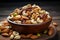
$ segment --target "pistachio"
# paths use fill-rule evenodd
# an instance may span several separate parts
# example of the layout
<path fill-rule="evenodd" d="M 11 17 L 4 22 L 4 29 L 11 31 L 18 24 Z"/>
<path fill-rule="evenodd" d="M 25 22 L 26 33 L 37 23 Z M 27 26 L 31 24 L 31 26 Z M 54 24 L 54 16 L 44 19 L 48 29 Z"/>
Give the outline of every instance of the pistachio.
<path fill-rule="evenodd" d="M 45 30 L 44 33 L 45 35 L 47 32 L 47 30 Z"/>
<path fill-rule="evenodd" d="M 14 13 L 13 15 L 14 17 L 17 16 L 17 13 Z"/>
<path fill-rule="evenodd" d="M 36 35 L 40 37 L 42 35 L 40 33 L 36 33 L 38 34 Z"/>

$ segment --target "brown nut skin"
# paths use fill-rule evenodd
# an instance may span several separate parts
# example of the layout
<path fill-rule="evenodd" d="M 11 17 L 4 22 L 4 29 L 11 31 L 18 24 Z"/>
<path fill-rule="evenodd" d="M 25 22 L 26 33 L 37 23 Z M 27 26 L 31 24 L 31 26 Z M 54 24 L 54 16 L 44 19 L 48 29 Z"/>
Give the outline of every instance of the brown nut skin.
<path fill-rule="evenodd" d="M 27 38 L 27 36 L 23 34 L 19 35 L 22 37 L 20 38 Z"/>
<path fill-rule="evenodd" d="M 25 16 L 22 16 L 22 19 L 27 19 L 25 20 L 29 19 L 29 18 Z"/>
<path fill-rule="evenodd" d="M 20 17 L 14 17 L 10 20 L 20 20 L 21 19 L 21 15 Z"/>
<path fill-rule="evenodd" d="M 13 32 L 12 30 L 11 30 L 10 29 L 9 36 L 14 33 Z"/>
<path fill-rule="evenodd" d="M 10 35 L 7 33 L 3 33 L 0 35 L 7 37 Z"/>
<path fill-rule="evenodd" d="M 0 27 L 1 30 L 7 29 L 4 27 Z"/>
<path fill-rule="evenodd" d="M 2 29 L 2 33 L 8 33 L 10 29 L 7 28 L 3 30 Z"/>
<path fill-rule="evenodd" d="M 54 31 L 55 30 L 51 27 L 50 26 L 48 33 L 49 36 L 53 35 Z"/>
<path fill-rule="evenodd" d="M 5 27 L 6 26 L 11 25 L 7 22 L 9 21 L 4 20 L 6 21 L 2 21 Z"/>
<path fill-rule="evenodd" d="M 33 35 L 32 34 L 31 39 L 37 39 L 38 37 L 39 36 Z"/>
<path fill-rule="evenodd" d="M 29 38 L 33 35 L 31 34 L 29 34 L 25 37 Z"/>
<path fill-rule="evenodd" d="M 47 14 L 40 14 L 40 18 L 44 20 L 45 22 L 47 18 Z"/>
<path fill-rule="evenodd" d="M 53 25 L 56 27 L 59 25 L 55 22 L 53 22 Z"/>

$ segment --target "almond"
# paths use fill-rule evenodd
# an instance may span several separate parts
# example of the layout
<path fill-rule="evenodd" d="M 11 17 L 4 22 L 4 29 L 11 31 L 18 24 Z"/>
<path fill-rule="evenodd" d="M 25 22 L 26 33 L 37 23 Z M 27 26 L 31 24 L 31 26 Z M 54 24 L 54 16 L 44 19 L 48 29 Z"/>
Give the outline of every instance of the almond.
<path fill-rule="evenodd" d="M 22 39 L 23 38 L 27 38 L 27 36 L 23 34 L 21 34 Z"/>
<path fill-rule="evenodd" d="M 59 25 L 55 22 L 53 22 L 54 27 L 55 26 L 57 26 Z"/>
<path fill-rule="evenodd" d="M 5 28 L 7 29 L 2 30 L 3 33 L 8 33 L 9 31 L 9 29 Z"/>
<path fill-rule="evenodd" d="M 10 35 L 7 33 L 3 33 L 0 35 L 8 37 Z"/>
<path fill-rule="evenodd" d="M 9 35 L 13 34 L 13 32 L 14 31 L 10 30 Z"/>
<path fill-rule="evenodd" d="M 27 38 L 29 38 L 33 35 L 31 34 L 29 34 L 28 33 Z"/>
<path fill-rule="evenodd" d="M 49 37 L 50 36 L 53 35 L 54 31 L 55 30 L 51 27 L 48 32 Z"/>
<path fill-rule="evenodd" d="M 33 35 L 32 34 L 31 39 L 35 39 L 39 37 L 35 35 Z"/>
<path fill-rule="evenodd" d="M 22 16 L 22 18 L 28 20 L 26 19 L 30 19 L 28 17 L 24 16 Z"/>

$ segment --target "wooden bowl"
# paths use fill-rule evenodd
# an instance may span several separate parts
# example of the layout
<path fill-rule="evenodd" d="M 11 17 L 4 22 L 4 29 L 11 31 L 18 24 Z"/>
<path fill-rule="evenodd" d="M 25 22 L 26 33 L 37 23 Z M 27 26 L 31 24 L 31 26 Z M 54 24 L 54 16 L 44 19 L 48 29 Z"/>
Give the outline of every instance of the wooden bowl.
<path fill-rule="evenodd" d="M 51 17 L 48 21 L 38 24 L 19 24 L 15 23 L 7 18 L 7 20 L 12 27 L 12 29 L 20 33 L 38 33 L 43 31 L 48 28 L 48 27 L 50 24 L 52 20 L 52 19 Z"/>

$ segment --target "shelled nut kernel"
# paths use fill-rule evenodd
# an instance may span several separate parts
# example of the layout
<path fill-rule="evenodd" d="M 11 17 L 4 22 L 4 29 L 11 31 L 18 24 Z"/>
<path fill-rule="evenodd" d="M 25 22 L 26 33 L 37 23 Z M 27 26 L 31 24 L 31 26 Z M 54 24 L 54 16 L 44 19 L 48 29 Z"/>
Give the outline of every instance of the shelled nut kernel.
<path fill-rule="evenodd" d="M 33 35 L 32 34 L 31 39 L 35 39 L 39 37 L 35 35 Z"/>
<path fill-rule="evenodd" d="M 48 34 L 49 36 L 53 35 L 54 31 L 55 30 L 51 27 L 52 28 L 49 28 Z"/>
<path fill-rule="evenodd" d="M 13 38 L 16 39 L 20 39 L 21 38 L 20 35 L 17 35 Z"/>
<path fill-rule="evenodd" d="M 55 26 L 57 26 L 59 25 L 55 22 L 53 22 L 54 27 Z"/>
<path fill-rule="evenodd" d="M 3 33 L 0 35 L 8 37 L 10 35 L 7 33 Z"/>
<path fill-rule="evenodd" d="M 3 33 L 8 33 L 9 31 L 9 29 L 5 28 L 7 29 L 2 30 Z"/>
<path fill-rule="evenodd" d="M 14 37 L 14 35 L 12 35 L 11 34 L 10 39 L 13 39 Z"/>
<path fill-rule="evenodd" d="M 46 22 L 46 20 L 49 20 L 49 18 L 52 18 L 50 17 L 49 12 L 46 11 L 46 10 L 42 10 L 38 5 L 35 5 L 35 4 L 34 5 L 29 4 L 20 8 L 20 9 L 17 8 L 17 9 L 16 9 L 12 12 L 12 14 L 10 14 L 10 19 L 11 21 L 17 21 L 18 20 L 18 22 L 15 23 L 18 23 L 19 21 L 21 21 L 21 24 L 38 24 L 38 23 L 43 23 L 43 22 Z M 31 20 L 34 19 L 34 21 L 30 23 L 27 23 L 28 22 L 28 20 Z M 41 18 L 39 20 L 36 19 Z M 13 17 L 11 18 L 11 17 Z M 13 15 L 13 16 L 12 16 Z"/>
<path fill-rule="evenodd" d="M 13 31 L 13 35 L 19 35 L 19 33 L 15 31 Z"/>

